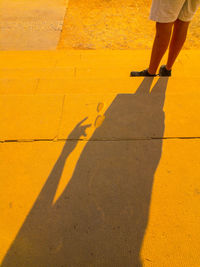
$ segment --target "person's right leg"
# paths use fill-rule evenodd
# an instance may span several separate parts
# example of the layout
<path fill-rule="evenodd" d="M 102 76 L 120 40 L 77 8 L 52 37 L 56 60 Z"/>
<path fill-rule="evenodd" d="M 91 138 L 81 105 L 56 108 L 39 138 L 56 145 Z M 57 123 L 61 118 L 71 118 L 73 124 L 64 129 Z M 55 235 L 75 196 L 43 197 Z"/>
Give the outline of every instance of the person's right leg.
<path fill-rule="evenodd" d="M 166 67 L 170 71 L 174 63 L 182 48 L 187 36 L 187 33 L 190 21 L 186 22 L 177 19 L 174 24 L 174 26 L 172 38 L 170 44 L 168 58 L 167 62 Z"/>

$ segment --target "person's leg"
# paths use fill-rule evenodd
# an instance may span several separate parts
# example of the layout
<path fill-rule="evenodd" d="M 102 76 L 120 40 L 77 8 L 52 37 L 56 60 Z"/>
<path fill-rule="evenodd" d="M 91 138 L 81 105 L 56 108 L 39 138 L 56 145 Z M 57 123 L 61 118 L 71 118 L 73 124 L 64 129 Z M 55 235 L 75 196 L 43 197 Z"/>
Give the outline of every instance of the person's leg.
<path fill-rule="evenodd" d="M 164 55 L 169 45 L 172 29 L 174 22 L 166 23 L 162 23 L 156 22 L 156 35 L 154 41 L 151 55 L 150 64 L 148 70 L 149 73 L 151 74 L 155 74 L 162 58 Z"/>
<path fill-rule="evenodd" d="M 167 62 L 166 67 L 170 71 L 177 57 L 181 50 L 186 39 L 188 28 L 190 22 L 185 22 L 178 19 L 177 19 L 174 24 L 174 26 L 172 38 L 170 44 L 168 58 Z"/>

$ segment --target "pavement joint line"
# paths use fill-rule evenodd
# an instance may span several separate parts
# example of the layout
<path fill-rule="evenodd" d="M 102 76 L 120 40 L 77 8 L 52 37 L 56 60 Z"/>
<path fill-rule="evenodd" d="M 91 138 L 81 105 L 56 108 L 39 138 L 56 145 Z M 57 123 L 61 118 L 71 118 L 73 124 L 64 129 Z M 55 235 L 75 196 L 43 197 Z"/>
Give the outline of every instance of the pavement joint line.
<path fill-rule="evenodd" d="M 127 141 L 138 141 L 157 140 L 190 140 L 199 139 L 200 141 L 200 137 L 151 137 L 147 138 L 135 138 L 129 139 L 131 138 L 123 139 L 64 139 L 66 138 L 60 139 L 22 139 L 18 139 L 0 140 L 0 143 L 22 143 L 39 142 L 58 142 L 75 141 L 94 142 L 98 142 L 96 141 L 103 142 L 108 142 Z"/>

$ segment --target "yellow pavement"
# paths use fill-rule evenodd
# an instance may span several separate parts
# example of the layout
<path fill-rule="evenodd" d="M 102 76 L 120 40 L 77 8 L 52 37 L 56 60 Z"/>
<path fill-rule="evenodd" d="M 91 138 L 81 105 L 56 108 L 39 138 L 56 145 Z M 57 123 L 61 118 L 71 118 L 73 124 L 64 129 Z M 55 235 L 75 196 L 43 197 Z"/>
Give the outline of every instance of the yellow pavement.
<path fill-rule="evenodd" d="M 116 50 L 78 51 L 22 52 L 1 52 L 1 101 L 0 138 L 1 174 L 0 187 L 2 191 L 0 202 L 1 218 L 0 225 L 2 240 L 0 247 L 0 255 L 3 266 L 137 266 L 140 256 L 144 266 L 199 266 L 200 222 L 199 212 L 200 200 L 199 129 L 199 109 L 200 103 L 198 63 L 200 58 L 200 50 L 183 51 L 177 63 L 171 78 L 131 78 L 128 73 L 135 68 L 139 69 L 147 65 L 150 51 L 120 51 Z M 85 128 L 87 136 L 82 135 L 85 129 L 76 125 L 82 121 L 82 125 L 89 125 Z"/>
<path fill-rule="evenodd" d="M 191 27 L 189 38 L 174 67 L 171 78 L 137 78 L 129 77 L 130 71 L 143 69 L 148 66 L 150 54 L 149 46 L 154 32 L 142 37 L 140 30 L 133 42 L 125 24 L 138 25 L 142 17 L 146 24 L 150 1 L 137 1 L 138 5 L 113 1 L 81 1 L 46 1 L 24 2 L 3 0 L 2 9 L 6 10 L 2 22 L 4 26 L 8 20 L 13 23 L 9 29 L 4 28 L 1 37 L 1 48 L 0 57 L 0 189 L 0 266 L 5 267 L 116 267 L 142 266 L 153 267 L 200 267 L 200 214 L 200 111 L 200 77 L 199 72 L 200 50 L 193 48 L 199 48 L 197 27 L 199 22 L 196 16 Z M 30 24 L 38 11 L 38 26 L 45 21 L 44 13 L 46 6 L 47 25 L 63 24 L 63 31 L 48 30 L 44 27 L 39 33 L 37 28 L 31 33 Z M 115 38 L 117 25 L 121 25 L 121 37 L 119 44 Z M 16 32 L 13 27 L 15 21 L 23 22 Z M 135 22 L 129 21 L 133 10 L 136 14 Z M 122 23 L 122 14 L 128 14 L 127 21 Z M 192 49 L 188 49 L 192 38 L 194 38 Z M 102 28 L 108 23 L 106 31 L 101 33 Z M 102 22 L 104 10 L 106 19 Z M 147 6 L 141 10 L 141 4 Z M 25 20 L 29 26 L 25 29 Z M 128 42 L 123 42 L 126 35 Z M 166 62 L 166 54 L 162 63 Z M 100 50 L 95 48 L 109 48 Z"/>

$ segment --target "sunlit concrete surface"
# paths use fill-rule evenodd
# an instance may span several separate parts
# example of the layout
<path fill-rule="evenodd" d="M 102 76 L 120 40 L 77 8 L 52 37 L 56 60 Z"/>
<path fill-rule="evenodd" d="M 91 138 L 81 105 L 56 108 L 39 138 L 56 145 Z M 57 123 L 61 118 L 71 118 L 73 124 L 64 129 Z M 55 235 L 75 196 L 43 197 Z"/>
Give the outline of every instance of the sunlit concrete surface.
<path fill-rule="evenodd" d="M 131 0 L 112 0 L 108 1 L 96 0 L 69 0 L 68 8 L 65 16 L 63 28 L 58 46 L 59 49 L 67 49 L 71 48 L 76 49 L 151 49 L 155 31 L 155 22 L 149 20 L 149 14 L 152 0 L 139 0 L 135 1 Z M 187 41 L 184 46 L 185 49 L 195 49 L 200 48 L 200 30 L 199 32 L 200 24 L 200 11 L 199 9 L 190 25 L 188 37 Z"/>
<path fill-rule="evenodd" d="M 1 70 L 0 83 L 0 106 L 1 110 L 0 127 L 0 168 L 1 172 L 0 187 L 1 238 L 0 247 L 0 261 L 2 267 L 49 266 L 55 267 L 68 266 L 90 266 L 94 267 L 105 266 L 149 266 L 200 267 L 199 253 L 200 247 L 199 213 L 200 203 L 199 157 L 200 118 L 199 114 L 200 98 L 199 88 L 200 78 L 198 68 L 200 57 L 200 50 L 183 50 L 175 66 L 171 78 L 138 78 L 128 77 L 131 70 L 143 69 L 147 66 L 151 50 L 58 50 L 54 51 L 5 51 L 0 53 L 0 66 Z"/>
<path fill-rule="evenodd" d="M 144 69 L 148 67 L 154 34 L 155 23 L 148 19 L 151 0 L 126 1 L 116 0 L 107 1 L 71 0 L 34 0 L 2 0 L 0 4 L 0 51 L 0 72 L 0 237 L 0 267 L 175 267 L 200 267 L 200 218 L 199 214 L 200 206 L 200 91 L 200 77 L 199 70 L 200 54 L 199 33 L 199 10 L 190 26 L 187 41 L 175 64 L 170 78 L 137 78 L 129 77 L 131 71 Z M 167 53 L 162 62 L 166 62 Z"/>
<path fill-rule="evenodd" d="M 0 50 L 43 50 L 56 49 L 63 23 L 64 16 L 67 8 L 68 0 L 33 0 L 35 1 L 27 0 L 1 0 L 0 7 Z"/>
<path fill-rule="evenodd" d="M 135 230 L 136 221 L 132 221 L 133 216 L 130 204 L 126 203 L 123 195 L 115 195 L 119 190 L 112 188 L 119 185 L 123 194 L 123 184 L 131 185 L 131 180 L 127 179 L 128 174 L 125 175 L 125 170 L 118 174 L 118 168 L 122 168 L 122 155 L 114 155 L 114 153 L 127 147 L 126 160 L 127 164 L 131 164 L 133 148 L 137 149 L 143 149 L 142 144 L 150 144 L 155 147 L 160 144 L 160 140 L 138 141 L 122 141 L 114 145 L 110 142 L 89 142 L 93 153 L 84 159 L 84 165 L 94 176 L 89 175 L 82 170 L 82 176 L 72 175 L 76 180 L 70 182 L 75 183 L 74 191 L 68 193 L 77 199 L 82 189 L 86 198 L 74 203 L 75 207 L 73 221 L 68 221 L 66 217 L 71 216 L 62 205 L 57 209 L 60 217 L 59 222 L 56 216 L 50 220 L 51 228 L 44 229 L 44 224 L 50 218 L 44 200 L 32 216 L 30 221 L 27 217 L 33 205 L 60 155 L 65 142 L 0 143 L 1 165 L 1 190 L 0 205 L 1 213 L 1 241 L 0 245 L 2 258 L 10 248 L 10 244 L 14 241 L 15 251 L 20 255 L 17 259 L 12 248 L 3 266 L 63 266 L 59 262 L 70 262 L 70 253 L 73 253 L 73 259 L 83 260 L 82 252 L 87 253 L 82 264 L 75 264 L 70 266 L 112 266 L 112 264 L 103 264 L 104 255 L 107 255 L 109 263 L 111 259 L 120 261 L 118 266 L 123 266 L 118 257 L 127 256 L 130 264 L 125 266 L 134 266 L 134 243 L 130 244 L 131 236 Z M 144 241 L 141 251 L 143 266 L 199 266 L 199 245 L 200 237 L 199 222 L 199 196 L 200 192 L 199 171 L 199 153 L 200 145 L 199 140 L 186 140 L 175 139 L 171 140 L 164 140 L 162 146 L 162 156 L 153 179 L 153 187 L 151 195 L 150 213 Z M 57 190 L 57 182 L 62 183 L 58 189 L 58 197 L 62 193 L 72 174 L 77 165 L 77 161 L 81 156 L 82 149 L 87 146 L 87 142 L 74 142 L 75 149 L 68 157 L 61 177 L 58 175 L 53 193 Z M 107 149 L 104 154 L 112 155 L 112 158 L 98 158 L 100 146 Z M 138 161 L 139 169 L 134 166 L 135 173 L 130 174 L 133 179 L 141 172 L 141 168 L 145 169 L 148 165 L 141 165 Z M 135 189 L 126 189 L 127 201 L 134 198 Z M 146 183 L 143 184 L 143 192 L 138 201 L 145 201 L 147 190 Z M 110 215 L 110 226 L 110 237 L 106 236 L 102 229 L 109 225 L 108 219 Z M 67 230 L 72 233 L 66 246 L 67 235 L 65 231 L 59 232 L 63 227 L 63 221 Z M 61 260 L 62 251 L 63 247 L 67 249 L 65 253 L 66 258 Z M 31 233 L 36 237 L 35 243 L 30 243 Z M 109 257 L 101 247 L 109 247 Z M 103 166 L 109 159 L 110 171 Z M 122 240 L 116 244 L 116 234 L 120 235 Z M 34 255 L 40 256 L 36 265 Z M 111 200 L 110 214 L 107 206 Z M 49 249 L 49 255 L 45 254 L 44 249 Z M 99 168 L 90 165 L 95 162 Z M 96 262 L 97 257 L 100 262 L 102 261 L 102 265 Z M 105 176 L 99 176 L 105 170 Z M 43 233 L 45 229 L 45 237 L 42 241 Z M 123 244 L 130 247 L 119 247 Z M 138 216 L 141 211 L 135 211 Z M 27 220 L 29 220 L 29 225 L 27 230 Z M 20 228 L 21 230 L 20 238 L 18 233 Z M 48 261 L 54 259 L 53 264 Z M 126 244 L 123 238 L 128 239 Z M 40 264 L 41 261 L 49 264 Z M 108 177 L 107 183 L 104 177 Z M 65 191 L 66 201 L 68 197 Z M 21 228 L 25 222 L 25 228 Z M 52 233 L 53 228 L 56 234 Z M 112 210 L 112 206 L 117 210 Z M 47 237 L 49 229 L 49 239 Z M 83 245 L 79 242 L 83 240 Z M 119 253 L 115 256 L 115 251 Z"/>

